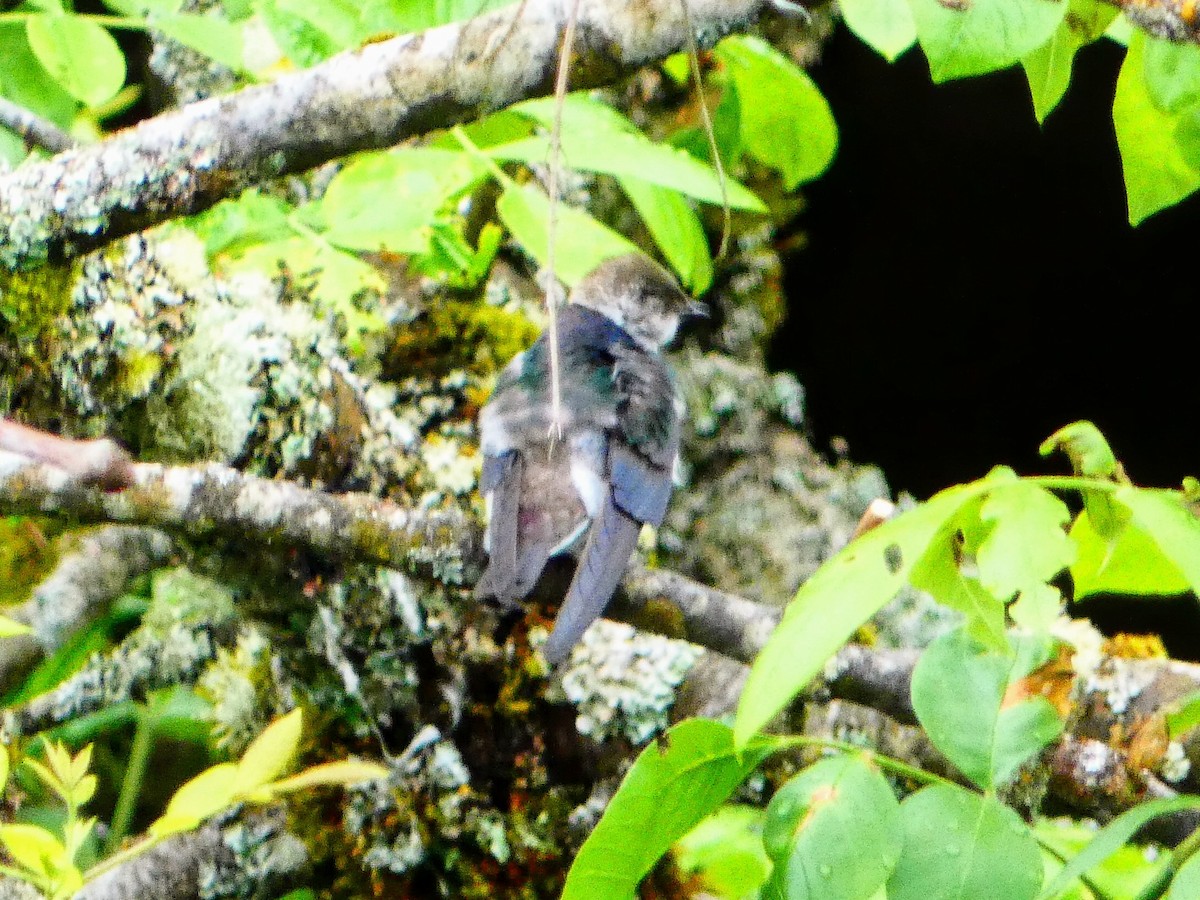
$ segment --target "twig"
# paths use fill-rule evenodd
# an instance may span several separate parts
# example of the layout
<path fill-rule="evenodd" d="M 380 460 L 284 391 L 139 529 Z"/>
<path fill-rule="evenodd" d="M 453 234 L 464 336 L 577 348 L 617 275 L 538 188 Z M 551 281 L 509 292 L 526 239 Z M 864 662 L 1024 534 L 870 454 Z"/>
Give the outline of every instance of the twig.
<path fill-rule="evenodd" d="M 0 97 L 0 126 L 19 134 L 28 144 L 40 147 L 55 155 L 74 146 L 75 142 L 71 136 L 52 122 L 7 99 Z"/>

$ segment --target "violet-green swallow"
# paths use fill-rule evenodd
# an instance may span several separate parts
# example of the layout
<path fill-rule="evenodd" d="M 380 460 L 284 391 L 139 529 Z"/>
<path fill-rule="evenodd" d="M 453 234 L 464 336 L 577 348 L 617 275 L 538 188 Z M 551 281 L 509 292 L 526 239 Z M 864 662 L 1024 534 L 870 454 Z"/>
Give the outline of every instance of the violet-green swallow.
<path fill-rule="evenodd" d="M 484 461 L 480 487 L 489 504 L 485 544 L 490 561 L 476 588 L 477 596 L 510 605 L 531 592 L 550 556 L 577 551 L 578 565 L 543 653 L 551 664 L 560 663 L 590 624 L 603 612 L 624 573 L 643 524 L 660 525 L 672 490 L 672 472 L 679 448 L 681 407 L 671 373 L 660 351 L 687 315 L 707 315 L 705 308 L 685 294 L 668 271 L 638 253 L 607 259 L 576 285 L 558 316 L 561 399 L 561 435 L 551 436 L 552 401 L 548 334 L 507 364 L 479 418 Z"/>

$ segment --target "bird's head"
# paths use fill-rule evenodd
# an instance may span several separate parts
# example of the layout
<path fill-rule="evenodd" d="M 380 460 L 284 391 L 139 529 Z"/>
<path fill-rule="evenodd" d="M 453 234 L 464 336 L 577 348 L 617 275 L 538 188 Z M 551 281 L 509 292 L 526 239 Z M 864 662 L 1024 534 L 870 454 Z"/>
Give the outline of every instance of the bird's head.
<path fill-rule="evenodd" d="M 641 254 L 632 253 L 605 260 L 576 285 L 570 295 L 569 302 L 593 309 L 617 323 L 639 344 L 649 350 L 657 350 L 672 339 L 683 319 L 692 316 L 709 316 L 706 307 L 686 294 L 672 275 L 660 266 Z"/>

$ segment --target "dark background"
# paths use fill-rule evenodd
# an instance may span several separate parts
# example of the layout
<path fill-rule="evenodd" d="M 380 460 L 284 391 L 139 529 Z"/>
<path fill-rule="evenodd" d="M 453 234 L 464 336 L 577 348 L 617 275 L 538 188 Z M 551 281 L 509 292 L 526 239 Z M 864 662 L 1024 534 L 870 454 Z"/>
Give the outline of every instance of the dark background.
<path fill-rule="evenodd" d="M 1036 446 L 1058 427 L 1083 417 L 1098 423 L 1137 484 L 1176 486 L 1185 474 L 1200 474 L 1200 427 L 1196 425 L 1197 292 L 1200 198 L 1194 198 L 1133 228 L 1127 222 L 1121 167 L 1111 120 L 1111 103 L 1124 50 L 1104 40 L 1078 55 L 1071 88 L 1043 127 L 1037 126 L 1023 73 L 1018 69 L 940 86 L 931 85 L 925 60 L 915 48 L 891 66 L 841 27 L 812 74 L 830 103 L 842 134 L 838 156 L 829 173 L 804 189 L 809 205 L 796 223 L 809 244 L 786 259 L 790 315 L 773 348 L 772 365 L 795 372 L 807 389 L 809 425 L 818 446 L 826 450 L 833 435 L 846 438 L 852 459 L 880 465 L 893 488 L 924 497 L 950 484 L 978 477 L 1001 462 L 1023 473 L 1066 471 L 1065 459 L 1040 460 Z M 1160 632 L 1174 655 L 1200 659 L 1200 608 L 1190 595 L 1171 601 L 1104 598 L 1080 608 L 1106 631 Z"/>
<path fill-rule="evenodd" d="M 772 365 L 794 371 L 808 390 L 810 425 L 820 447 L 836 434 L 847 438 L 853 459 L 880 464 L 893 487 L 922 497 L 1004 462 L 1023 472 L 1064 470 L 1064 461 L 1040 461 L 1036 446 L 1058 427 L 1083 417 L 1102 428 L 1136 483 L 1175 486 L 1186 473 L 1200 475 L 1200 427 L 1196 425 L 1197 298 L 1200 196 L 1131 228 L 1127 220 L 1121 168 L 1111 120 L 1111 103 L 1124 49 L 1103 40 L 1078 56 L 1071 88 L 1042 128 L 1037 124 L 1021 69 L 932 86 L 924 57 L 914 48 L 891 66 L 841 27 L 812 74 L 830 103 L 842 134 L 837 158 L 829 173 L 804 189 L 809 205 L 797 222 L 809 245 L 788 257 L 789 318 L 774 346 Z"/>

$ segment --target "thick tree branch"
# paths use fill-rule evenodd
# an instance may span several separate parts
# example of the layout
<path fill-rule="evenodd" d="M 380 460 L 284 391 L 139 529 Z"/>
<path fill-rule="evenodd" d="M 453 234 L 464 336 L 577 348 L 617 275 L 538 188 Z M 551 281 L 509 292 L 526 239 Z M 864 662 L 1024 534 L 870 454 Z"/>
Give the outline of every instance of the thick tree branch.
<path fill-rule="evenodd" d="M 15 268 L 81 252 L 176 216 L 202 210 L 255 180 L 300 171 L 359 150 L 390 147 L 401 140 L 549 92 L 569 5 L 551 0 L 525 0 L 473 20 L 368 45 L 314 67 L 226 96 L 202 101 L 141 123 L 97 144 L 68 151 L 44 163 L 23 166 L 0 178 L 0 265 Z M 569 81 L 575 89 L 605 84 L 646 63 L 663 59 L 687 45 L 679 0 L 585 0 L 580 5 L 575 56 Z M 728 32 L 745 27 L 759 11 L 765 0 L 688 0 L 698 41 L 708 46 Z"/>
<path fill-rule="evenodd" d="M 10 513 L 60 515 L 83 523 L 115 523 L 150 526 L 193 537 L 217 533 L 247 538 L 257 544 L 304 545 L 334 558 L 351 559 L 429 573 L 451 581 L 461 580 L 464 566 L 479 556 L 478 529 L 460 511 L 407 508 L 364 494 L 330 494 L 291 483 L 250 476 L 224 466 L 175 467 L 144 463 L 132 465 L 132 485 L 119 493 L 104 493 L 59 468 L 34 462 L 17 454 L 0 451 L 0 507 Z"/>

